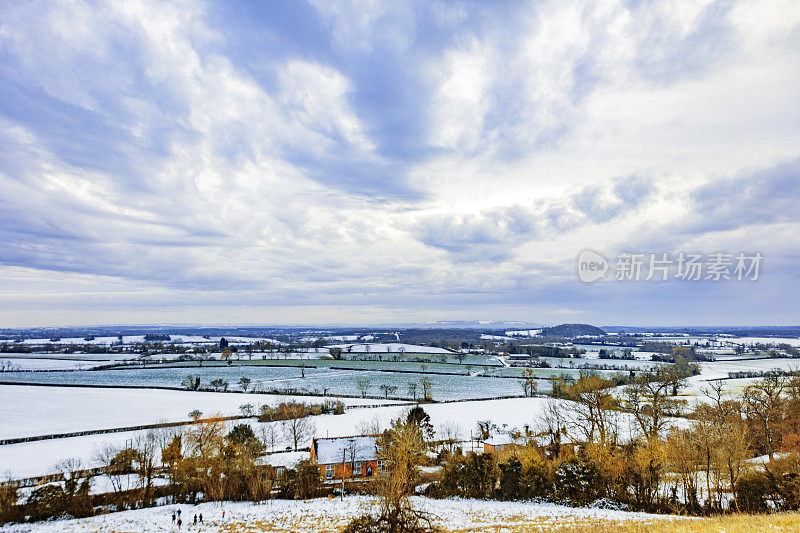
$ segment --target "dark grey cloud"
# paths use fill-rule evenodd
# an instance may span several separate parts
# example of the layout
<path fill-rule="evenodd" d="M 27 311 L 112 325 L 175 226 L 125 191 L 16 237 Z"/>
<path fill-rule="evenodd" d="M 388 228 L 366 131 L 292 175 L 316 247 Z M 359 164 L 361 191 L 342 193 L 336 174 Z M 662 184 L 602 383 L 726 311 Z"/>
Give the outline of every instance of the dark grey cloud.
<path fill-rule="evenodd" d="M 730 230 L 746 226 L 800 221 L 800 158 L 780 163 L 772 167 L 744 172 L 732 177 L 715 180 L 708 184 L 698 188 L 691 193 L 691 211 L 698 220 L 688 225 L 686 231 L 697 233 Z"/>

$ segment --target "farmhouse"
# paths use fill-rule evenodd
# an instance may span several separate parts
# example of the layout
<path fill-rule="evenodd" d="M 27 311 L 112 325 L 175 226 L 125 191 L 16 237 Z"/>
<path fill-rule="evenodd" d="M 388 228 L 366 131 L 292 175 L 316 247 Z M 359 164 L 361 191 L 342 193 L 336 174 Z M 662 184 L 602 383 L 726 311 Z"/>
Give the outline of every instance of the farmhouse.
<path fill-rule="evenodd" d="M 324 438 L 314 438 L 311 448 L 311 461 L 318 465 L 320 475 L 326 483 L 338 480 L 366 480 L 372 477 L 376 472 L 383 471 L 385 467 L 384 461 L 378 458 L 377 437 L 373 435 L 357 435 L 359 436 Z"/>
<path fill-rule="evenodd" d="M 506 434 L 498 434 L 490 437 L 483 442 L 484 448 L 484 453 L 514 449 L 518 447 L 518 445 L 510 435 Z"/>

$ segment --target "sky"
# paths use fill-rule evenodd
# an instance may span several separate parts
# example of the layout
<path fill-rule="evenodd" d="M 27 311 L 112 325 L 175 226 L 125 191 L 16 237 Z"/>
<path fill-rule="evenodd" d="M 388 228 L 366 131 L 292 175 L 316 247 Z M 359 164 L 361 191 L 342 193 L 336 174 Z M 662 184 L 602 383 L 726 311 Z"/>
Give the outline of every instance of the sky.
<path fill-rule="evenodd" d="M 501 320 L 548 324 L 584 322 L 602 325 L 795 325 L 800 323 L 800 6 L 796 0 L 529 2 L 363 1 L 34 1 L 0 1 L 0 327 L 121 324 L 261 324 L 364 325 L 462 320 Z M 758 280 L 613 280 L 614 263 L 621 254 L 677 254 L 762 254 Z M 612 264 L 608 279 L 589 284 L 578 280 L 576 258 L 583 249 L 596 250 Z"/>

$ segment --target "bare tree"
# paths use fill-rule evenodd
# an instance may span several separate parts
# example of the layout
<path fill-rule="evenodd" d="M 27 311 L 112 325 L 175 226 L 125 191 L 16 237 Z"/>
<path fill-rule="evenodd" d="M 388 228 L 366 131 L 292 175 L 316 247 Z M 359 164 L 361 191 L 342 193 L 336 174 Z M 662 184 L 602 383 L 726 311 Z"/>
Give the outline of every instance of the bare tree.
<path fill-rule="evenodd" d="M 101 445 L 95 452 L 93 456 L 96 462 L 104 467 L 104 473 L 108 478 L 111 484 L 113 492 L 117 493 L 131 489 L 129 476 L 133 471 L 133 453 L 127 454 L 125 453 L 134 451 L 128 448 L 123 449 L 106 442 Z"/>
<path fill-rule="evenodd" d="M 626 399 L 625 406 L 634 416 L 643 435 L 650 440 L 657 438 L 667 426 L 669 421 L 669 416 L 678 414 L 680 401 L 669 396 L 672 389 L 669 375 L 660 369 L 656 371 L 642 374 L 635 379 L 634 383 L 626 388 L 625 395 Z"/>
<path fill-rule="evenodd" d="M 261 424 L 259 428 L 261 440 L 265 447 L 269 447 L 270 451 L 273 452 L 275 451 L 275 445 L 277 440 L 278 434 L 278 427 L 276 423 L 267 423 Z"/>
<path fill-rule="evenodd" d="M 536 382 L 536 378 L 535 373 L 532 369 L 528 368 L 523 370 L 522 374 L 523 378 L 522 383 L 523 393 L 525 397 L 534 397 L 538 389 L 538 383 Z"/>
<path fill-rule="evenodd" d="M 149 430 L 147 433 L 138 435 L 135 440 L 133 448 L 136 452 L 135 469 L 139 477 L 140 501 L 143 505 L 148 505 L 152 504 L 153 492 L 153 487 L 152 482 L 155 472 L 157 462 L 158 442 L 156 434 Z"/>
<path fill-rule="evenodd" d="M 417 386 L 416 382 L 409 382 L 407 388 L 410 395 L 412 395 L 413 400 L 416 400 Z"/>
<path fill-rule="evenodd" d="M 537 426 L 537 432 L 550 439 L 547 447 L 552 457 L 558 457 L 561 452 L 562 438 L 567 435 L 568 420 L 565 415 L 564 408 L 561 401 L 553 400 L 548 400 L 542 416 L 538 421 Z"/>
<path fill-rule="evenodd" d="M 616 439 L 615 414 L 614 410 L 619 404 L 614 394 L 614 382 L 594 375 L 584 374 L 573 385 L 566 388 L 565 393 L 572 402 L 565 404 L 573 416 L 572 421 L 574 428 L 582 434 L 586 442 L 596 442 L 603 446 L 614 443 Z"/>
<path fill-rule="evenodd" d="M 440 425 L 437 431 L 437 435 L 444 445 L 446 445 L 449 451 L 452 451 L 456 443 L 462 441 L 462 436 L 461 427 L 453 421 L 446 421 Z"/>
<path fill-rule="evenodd" d="M 189 375 L 181 382 L 182 386 L 188 390 L 199 390 L 201 383 L 201 377 L 198 375 Z"/>
<path fill-rule="evenodd" d="M 426 376 L 420 379 L 420 385 L 422 389 L 423 400 L 428 401 L 432 400 L 432 393 L 434 384 L 433 380 L 429 377 Z"/>
<path fill-rule="evenodd" d="M 189 430 L 185 431 L 186 442 L 188 449 L 192 454 L 205 458 L 210 457 L 217 450 L 221 447 L 225 427 L 225 423 L 220 414 L 206 419 L 200 423 L 191 425 Z"/>
<path fill-rule="evenodd" d="M 384 394 L 385 398 L 389 398 L 387 397 L 394 392 L 397 388 L 398 387 L 386 384 L 381 384 L 379 388 L 381 389 Z"/>
<path fill-rule="evenodd" d="M 491 422 L 491 420 L 478 420 L 476 423 L 476 427 L 479 440 L 484 440 L 488 439 L 491 435 L 492 431 L 496 429 L 496 425 Z"/>
<path fill-rule="evenodd" d="M 302 413 L 299 407 L 295 408 L 290 404 L 286 411 L 289 417 L 281 421 L 281 425 L 285 438 L 293 443 L 294 451 L 298 450 L 300 443 L 303 443 L 313 435 L 315 429 L 315 425 L 308 415 L 307 410 L 302 404 L 295 404 L 303 408 Z"/>
<path fill-rule="evenodd" d="M 369 379 L 365 378 L 356 378 L 356 385 L 361 394 L 362 397 L 366 397 L 369 390 L 371 386 Z"/>
<path fill-rule="evenodd" d="M 417 466 L 420 462 L 425 443 L 420 426 L 401 417 L 392 422 L 390 428 L 380 437 L 378 445 L 378 456 L 387 466 L 386 470 L 378 473 L 375 485 L 380 501 L 381 512 L 378 521 L 385 524 L 379 530 L 392 531 L 422 531 L 431 529 L 429 518 L 423 513 L 414 509 L 411 505 L 409 497 L 419 476 Z"/>
<path fill-rule="evenodd" d="M 744 393 L 744 403 L 745 411 L 749 419 L 753 421 L 758 430 L 759 438 L 771 461 L 772 460 L 779 436 L 778 428 L 782 421 L 781 410 L 783 403 L 782 394 L 786 383 L 785 378 L 777 374 L 770 374 L 756 384 L 746 387 Z"/>
<path fill-rule="evenodd" d="M 368 420 L 362 420 L 356 425 L 356 429 L 359 434 L 366 435 L 378 435 L 384 432 L 384 427 L 380 415 L 376 415 Z"/>

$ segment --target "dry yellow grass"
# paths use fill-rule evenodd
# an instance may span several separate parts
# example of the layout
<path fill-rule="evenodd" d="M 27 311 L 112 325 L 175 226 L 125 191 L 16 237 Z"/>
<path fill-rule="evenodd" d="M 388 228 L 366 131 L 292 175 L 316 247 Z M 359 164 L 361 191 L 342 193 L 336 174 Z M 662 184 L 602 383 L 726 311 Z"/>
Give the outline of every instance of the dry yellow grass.
<path fill-rule="evenodd" d="M 599 523 L 557 528 L 550 530 L 556 533 L 580 533 L 584 532 L 611 533 L 740 533 L 775 532 L 800 532 L 800 513 L 782 513 L 769 515 L 732 515 L 709 518 L 666 521 L 646 524 L 638 523 Z"/>
<path fill-rule="evenodd" d="M 527 518 L 522 515 L 511 517 L 500 524 L 491 520 L 481 523 L 480 519 L 475 520 L 471 527 L 459 529 L 445 529 L 445 533 L 467 533 L 490 532 L 518 533 L 529 532 L 570 533 L 717 533 L 800 532 L 800 513 L 784 513 L 769 515 L 735 515 L 696 519 L 658 519 L 646 522 L 619 522 L 578 518 L 571 518 L 569 524 L 558 523 L 564 518 L 545 517 Z M 336 532 L 348 522 L 342 517 L 332 520 L 328 518 L 296 516 L 275 521 L 264 520 L 247 523 L 230 523 L 223 526 L 220 531 L 235 533 L 276 532 Z"/>

